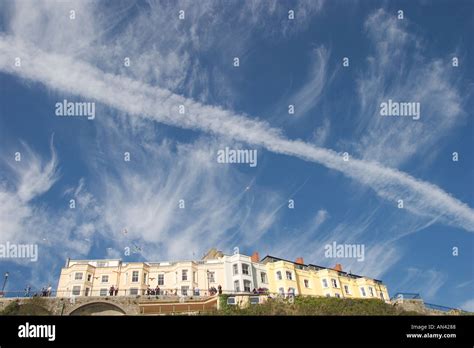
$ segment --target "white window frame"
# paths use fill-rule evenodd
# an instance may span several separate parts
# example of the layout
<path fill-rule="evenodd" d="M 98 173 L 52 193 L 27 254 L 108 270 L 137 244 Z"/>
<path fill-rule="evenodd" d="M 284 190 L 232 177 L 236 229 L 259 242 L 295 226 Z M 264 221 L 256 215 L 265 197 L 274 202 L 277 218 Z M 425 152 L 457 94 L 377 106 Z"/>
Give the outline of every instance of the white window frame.
<path fill-rule="evenodd" d="M 235 275 L 239 274 L 238 264 L 233 264 L 232 266 L 233 270 L 233 274 Z"/>
<path fill-rule="evenodd" d="M 370 297 L 374 297 L 374 292 L 372 287 L 370 286 L 368 287 L 369 291 Z"/>
<path fill-rule="evenodd" d="M 139 271 L 132 271 L 132 275 L 131 280 L 132 283 L 138 283 L 139 281 Z M 135 276 L 136 273 L 136 280 L 134 280 Z"/>
<path fill-rule="evenodd" d="M 188 281 L 188 270 L 182 270 L 182 271 L 181 275 L 182 273 L 181 280 L 184 281 Z"/>
<path fill-rule="evenodd" d="M 208 276 L 209 274 L 209 281 L 210 283 L 214 283 L 216 282 L 215 279 L 215 271 L 209 271 Z"/>
<path fill-rule="evenodd" d="M 267 284 L 268 282 L 267 274 L 266 272 L 262 272 L 260 273 L 261 283 Z"/>
<path fill-rule="evenodd" d="M 157 284 L 160 286 L 160 285 L 163 286 L 164 284 L 164 274 L 158 274 Z"/>
<path fill-rule="evenodd" d="M 367 297 L 367 295 L 365 291 L 365 289 L 362 285 L 361 287 L 359 287 L 361 294 L 362 297 Z"/>
<path fill-rule="evenodd" d="M 74 280 L 83 280 L 83 272 L 75 272 L 75 275 Z M 80 277 L 77 276 L 80 275 Z"/>
<path fill-rule="evenodd" d="M 109 281 L 109 275 L 102 275 L 101 278 L 101 283 L 108 283 Z M 104 282 L 104 277 L 106 277 L 106 279 Z"/>
<path fill-rule="evenodd" d="M 242 274 L 245 275 L 250 275 L 250 265 L 243 263 L 242 264 Z"/>
<path fill-rule="evenodd" d="M 281 271 L 277 271 L 276 274 L 277 280 L 282 280 L 282 275 Z"/>
<path fill-rule="evenodd" d="M 350 288 L 348 285 L 344 285 L 344 291 L 347 293 L 345 294 L 351 295 Z"/>
<path fill-rule="evenodd" d="M 328 284 L 327 280 L 328 279 L 324 278 L 321 280 L 323 288 L 327 288 L 329 287 Z"/>
<path fill-rule="evenodd" d="M 331 283 L 334 288 L 338 288 L 337 279 L 333 278 L 331 278 Z"/>
<path fill-rule="evenodd" d="M 108 289 L 106 288 L 101 288 L 99 292 L 99 296 L 107 296 L 108 292 Z"/>
<path fill-rule="evenodd" d="M 286 271 L 286 279 L 289 280 L 293 280 L 292 273 L 291 271 Z"/>
<path fill-rule="evenodd" d="M 234 283 L 234 291 L 236 292 L 240 292 L 240 282 L 239 280 L 235 280 Z"/>
<path fill-rule="evenodd" d="M 249 280 L 244 280 L 243 282 L 244 288 L 244 292 L 251 292 L 252 282 Z M 247 284 L 250 286 L 246 287 L 246 285 Z"/>
<path fill-rule="evenodd" d="M 81 286 L 73 286 L 72 288 L 71 295 L 74 296 L 80 296 L 81 292 Z M 78 292 L 77 294 L 74 292 Z M 78 291 L 77 289 L 78 287 Z"/>
<path fill-rule="evenodd" d="M 308 279 L 304 279 L 304 284 L 305 288 L 310 288 L 309 284 L 309 280 Z"/>

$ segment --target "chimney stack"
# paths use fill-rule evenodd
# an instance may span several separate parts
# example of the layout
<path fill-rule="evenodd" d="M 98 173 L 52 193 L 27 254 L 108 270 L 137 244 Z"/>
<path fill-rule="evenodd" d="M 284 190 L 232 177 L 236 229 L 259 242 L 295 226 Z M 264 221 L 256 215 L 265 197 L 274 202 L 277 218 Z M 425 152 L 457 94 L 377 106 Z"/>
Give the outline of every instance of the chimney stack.
<path fill-rule="evenodd" d="M 304 265 L 304 259 L 302 257 L 298 257 L 295 262 L 295 263 L 299 264 Z"/>
<path fill-rule="evenodd" d="M 259 253 L 258 252 L 254 252 L 251 257 L 251 261 L 254 262 L 258 262 L 260 261 L 259 257 Z"/>
<path fill-rule="evenodd" d="M 334 268 L 334 270 L 341 272 L 343 271 L 342 266 L 341 264 L 337 263 Z"/>

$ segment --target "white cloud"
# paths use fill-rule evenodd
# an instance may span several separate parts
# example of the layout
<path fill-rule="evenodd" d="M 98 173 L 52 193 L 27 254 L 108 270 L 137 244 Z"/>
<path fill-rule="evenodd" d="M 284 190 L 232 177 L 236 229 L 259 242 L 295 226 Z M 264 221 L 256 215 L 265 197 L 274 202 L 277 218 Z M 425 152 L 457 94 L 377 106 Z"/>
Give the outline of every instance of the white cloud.
<path fill-rule="evenodd" d="M 345 162 L 341 156 L 332 150 L 315 147 L 299 140 L 289 140 L 282 135 L 280 130 L 270 127 L 267 123 L 249 118 L 221 108 L 202 104 L 157 87 L 152 86 L 118 75 L 107 74 L 87 64 L 61 55 L 49 54 L 10 37 L 0 37 L 0 69 L 5 72 L 41 82 L 51 88 L 97 100 L 109 106 L 123 111 L 135 117 L 146 117 L 169 125 L 212 133 L 254 145 L 264 147 L 273 152 L 296 157 L 321 164 L 331 169 L 339 171 L 365 185 L 369 186 L 381 197 L 395 203 L 400 198 L 404 199 L 406 209 L 415 214 L 432 218 L 439 218 L 439 221 L 474 232 L 474 212 L 470 207 L 456 199 L 435 185 L 418 180 L 403 172 L 382 166 L 378 163 L 355 159 Z M 27 63 L 19 69 L 13 66 L 14 54 L 24 56 Z M 178 108 L 180 104 L 186 105 L 188 112 L 184 115 L 178 114 Z"/>
<path fill-rule="evenodd" d="M 467 311 L 474 312 L 474 299 L 470 299 L 462 303 L 459 307 L 462 309 Z"/>
<path fill-rule="evenodd" d="M 309 111 L 317 105 L 324 87 L 326 87 L 327 75 L 327 67 L 329 56 L 330 55 L 327 49 L 323 46 L 316 48 L 312 50 L 312 63 L 308 78 L 305 84 L 293 95 L 289 98 L 289 102 L 295 106 L 295 116 L 303 116 L 307 115 Z"/>
<path fill-rule="evenodd" d="M 331 127 L 330 125 L 330 121 L 326 118 L 325 118 L 320 126 L 313 131 L 312 142 L 317 146 L 323 146 L 326 142 L 329 136 Z"/>
<path fill-rule="evenodd" d="M 425 48 L 422 39 L 409 30 L 409 19 L 397 20 L 395 16 L 379 9 L 367 18 L 365 28 L 374 49 L 374 54 L 367 59 L 368 69 L 359 73 L 357 87 L 361 108 L 357 115 L 357 127 L 353 135 L 358 138 L 354 143 L 356 151 L 363 159 L 375 161 L 397 167 L 415 156 L 419 156 L 436 151 L 435 145 L 464 119 L 465 113 L 462 108 L 463 101 L 461 92 L 453 80 L 454 71 L 446 57 L 432 58 L 424 56 Z M 396 102 L 413 102 L 420 103 L 420 120 L 403 117 L 380 117 L 380 104 L 390 99 Z"/>
<path fill-rule="evenodd" d="M 413 292 L 421 294 L 422 298 L 430 300 L 434 298 L 441 287 L 445 284 L 447 279 L 447 275 L 439 271 L 433 269 L 423 270 L 413 267 L 411 267 L 406 270 L 406 275 L 404 279 L 398 286 L 399 290 L 405 292 Z"/>

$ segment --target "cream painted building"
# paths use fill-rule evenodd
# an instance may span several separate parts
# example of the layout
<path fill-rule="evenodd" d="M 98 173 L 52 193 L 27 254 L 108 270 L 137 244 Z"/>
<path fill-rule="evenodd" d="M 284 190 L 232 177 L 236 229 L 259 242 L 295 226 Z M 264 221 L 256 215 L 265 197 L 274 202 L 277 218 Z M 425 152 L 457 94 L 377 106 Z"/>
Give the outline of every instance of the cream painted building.
<path fill-rule="evenodd" d="M 250 256 L 241 254 L 236 249 L 233 255 L 226 255 L 212 248 L 202 260 L 192 261 L 158 262 L 125 262 L 117 259 L 103 260 L 68 260 L 61 273 L 57 290 L 57 297 L 92 296 L 110 296 L 111 287 L 118 289 L 114 295 L 123 296 L 144 295 L 148 293 L 147 289 L 159 290 L 160 296 L 207 296 L 212 295 L 208 289 L 221 287 L 223 293 L 247 293 L 268 291 L 272 295 L 288 296 L 288 294 L 314 296 L 325 296 L 345 298 L 378 298 L 389 302 L 389 294 L 386 286 L 379 280 L 343 272 L 341 265 L 336 265 L 335 269 L 304 263 L 301 257 L 294 262 L 267 255 L 261 261 L 257 252 Z"/>

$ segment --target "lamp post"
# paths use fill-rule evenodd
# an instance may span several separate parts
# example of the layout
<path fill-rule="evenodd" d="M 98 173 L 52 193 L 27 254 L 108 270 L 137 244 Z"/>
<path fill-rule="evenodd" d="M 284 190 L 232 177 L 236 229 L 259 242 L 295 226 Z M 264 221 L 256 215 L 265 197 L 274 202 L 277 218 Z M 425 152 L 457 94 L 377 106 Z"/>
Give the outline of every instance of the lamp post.
<path fill-rule="evenodd" d="M 4 276 L 4 280 L 1 292 L 1 295 L 4 296 L 4 290 L 9 276 L 9 272 L 5 272 Z"/>

